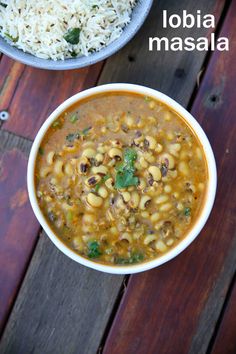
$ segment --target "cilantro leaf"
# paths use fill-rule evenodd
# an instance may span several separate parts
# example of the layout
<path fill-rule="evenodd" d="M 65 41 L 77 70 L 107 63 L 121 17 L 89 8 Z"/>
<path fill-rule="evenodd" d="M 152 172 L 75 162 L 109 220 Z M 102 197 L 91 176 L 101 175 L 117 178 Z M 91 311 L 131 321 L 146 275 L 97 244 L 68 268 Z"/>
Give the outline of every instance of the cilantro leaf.
<path fill-rule="evenodd" d="M 91 258 L 97 258 L 102 254 L 99 248 L 99 245 L 97 241 L 93 241 L 88 243 L 88 257 Z"/>
<path fill-rule="evenodd" d="M 191 216 L 191 208 L 187 207 L 184 209 L 184 215 L 187 216 Z"/>
<path fill-rule="evenodd" d="M 119 165 L 116 169 L 117 171 L 115 184 L 115 188 L 120 189 L 130 186 L 137 186 L 138 184 L 138 177 L 134 176 L 135 171 L 134 162 L 136 161 L 137 157 L 137 152 L 133 149 L 130 148 L 125 150 L 124 157 L 124 162 Z"/>
<path fill-rule="evenodd" d="M 123 172 L 118 172 L 116 176 L 115 186 L 117 189 L 121 189 L 130 186 L 137 186 L 138 184 L 138 177 L 136 177 L 134 176 L 132 171 L 129 171 L 127 170 Z"/>
<path fill-rule="evenodd" d="M 38 150 L 38 152 L 41 156 L 44 155 L 44 149 L 40 146 Z"/>
<path fill-rule="evenodd" d="M 91 127 L 86 127 L 88 128 L 84 128 L 81 133 L 83 135 L 88 135 L 89 131 L 93 128 Z"/>
<path fill-rule="evenodd" d="M 14 37 L 12 36 L 8 33 L 4 33 L 5 37 L 6 37 L 11 41 L 14 43 L 16 43 L 19 39 L 19 37 Z"/>
<path fill-rule="evenodd" d="M 73 141 L 80 138 L 80 133 L 70 133 L 66 136 L 66 140 L 69 142 L 75 142 Z"/>
<path fill-rule="evenodd" d="M 72 124 L 76 123 L 78 120 L 79 119 L 77 115 L 75 114 L 73 115 L 69 118 L 69 119 Z"/>
<path fill-rule="evenodd" d="M 137 157 L 137 152 L 133 149 L 129 148 L 125 150 L 124 157 L 124 161 L 128 164 L 132 164 L 136 161 Z"/>
<path fill-rule="evenodd" d="M 116 264 L 132 264 L 139 263 L 139 262 L 143 261 L 144 257 L 143 253 L 141 252 L 133 252 L 129 258 L 116 258 L 115 261 Z"/>
<path fill-rule="evenodd" d="M 81 30 L 80 28 L 71 28 L 73 29 L 69 29 L 63 37 L 68 43 L 75 45 L 79 43 Z"/>

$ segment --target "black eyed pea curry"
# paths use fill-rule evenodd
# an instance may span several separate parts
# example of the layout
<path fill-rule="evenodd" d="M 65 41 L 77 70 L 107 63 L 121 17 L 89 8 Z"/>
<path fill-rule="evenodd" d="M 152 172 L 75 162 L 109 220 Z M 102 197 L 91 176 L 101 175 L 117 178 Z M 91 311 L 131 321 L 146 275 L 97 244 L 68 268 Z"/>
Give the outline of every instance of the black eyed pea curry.
<path fill-rule="evenodd" d="M 208 181 L 207 167 L 202 147 L 193 132 L 183 119 L 169 107 L 151 98 L 135 94 L 115 93 L 101 94 L 79 102 L 55 120 L 46 134 L 39 149 L 35 170 L 35 185 L 39 205 L 49 225 L 56 235 L 71 249 L 80 255 L 96 262 L 112 265 L 129 265 L 147 261 L 157 258 L 176 246 L 193 226 L 203 205 Z"/>

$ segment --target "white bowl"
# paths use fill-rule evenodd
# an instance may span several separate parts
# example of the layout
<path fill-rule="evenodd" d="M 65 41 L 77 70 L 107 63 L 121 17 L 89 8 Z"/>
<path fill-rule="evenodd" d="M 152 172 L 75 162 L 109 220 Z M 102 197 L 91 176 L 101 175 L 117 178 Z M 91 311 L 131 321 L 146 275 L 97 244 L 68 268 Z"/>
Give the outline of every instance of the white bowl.
<path fill-rule="evenodd" d="M 27 178 L 28 189 L 30 201 L 35 214 L 38 220 L 54 244 L 65 254 L 72 259 L 81 264 L 100 271 L 116 274 L 128 274 L 140 272 L 159 266 L 175 257 L 188 247 L 199 234 L 206 222 L 212 209 L 215 197 L 217 181 L 216 165 L 212 149 L 208 140 L 203 130 L 196 120 L 182 106 L 172 99 L 164 94 L 149 88 L 137 85 L 120 83 L 118 84 L 111 84 L 100 86 L 86 90 L 75 95 L 68 99 L 63 103 L 49 116 L 40 129 L 35 139 L 30 153 L 28 165 Z M 209 178 L 207 191 L 206 192 L 205 203 L 197 220 L 189 232 L 175 247 L 165 254 L 153 260 L 138 264 L 121 266 L 115 265 L 105 265 L 94 262 L 81 256 L 65 245 L 56 235 L 49 226 L 39 207 L 35 191 L 34 178 L 35 163 L 39 147 L 46 132 L 51 125 L 53 121 L 57 119 L 60 114 L 73 104 L 83 99 L 93 95 L 108 92 L 118 92 L 121 91 L 136 93 L 151 97 L 160 101 L 166 104 L 183 117 L 196 134 L 204 150 L 208 168 L 208 174 Z"/>

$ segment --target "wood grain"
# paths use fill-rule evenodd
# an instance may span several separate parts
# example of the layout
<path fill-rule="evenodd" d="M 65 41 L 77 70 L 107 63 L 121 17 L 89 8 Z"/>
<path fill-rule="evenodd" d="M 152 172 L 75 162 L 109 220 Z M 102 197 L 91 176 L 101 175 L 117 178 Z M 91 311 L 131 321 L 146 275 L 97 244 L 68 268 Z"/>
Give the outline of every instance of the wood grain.
<path fill-rule="evenodd" d="M 97 273 L 81 267 L 67 259 L 56 250 L 48 241 L 42 238 L 37 247 L 26 277 L 4 335 L 0 351 L 11 354 L 17 353 L 18 348 L 24 349 L 24 354 L 31 353 L 62 353 L 95 353 L 103 337 L 109 316 L 113 308 L 123 281 L 123 277 L 111 276 Z M 120 52 L 108 60 L 99 83 L 124 81 L 143 83 L 159 89 L 170 94 L 181 102 L 187 104 L 195 86 L 197 77 L 205 57 L 205 53 L 185 53 L 173 55 L 169 53 L 151 53 L 147 55 L 147 39 L 150 32 L 153 36 L 157 31 L 160 36 L 166 35 L 161 28 L 160 22 L 156 19 L 162 8 L 168 8 L 171 13 L 175 12 L 179 13 L 184 9 L 193 9 L 200 8 L 206 12 L 215 12 L 218 21 L 224 2 L 212 0 L 208 1 L 199 0 L 197 5 L 192 1 L 183 1 L 179 7 L 174 0 L 169 0 L 168 4 L 163 0 L 154 3 L 153 11 L 142 29 L 133 41 Z M 176 31 L 168 31 L 168 36 L 174 36 Z M 138 297 L 139 291 L 133 293 L 133 298 Z M 101 310 L 95 308 L 96 304 L 101 304 Z M 143 298 L 147 290 L 143 288 Z M 79 298 L 86 299 L 81 302 L 79 302 Z M 131 55 L 135 55 L 134 62 Z M 95 335 L 93 328 L 97 329 Z M 97 286 L 101 283 L 102 287 Z"/>
<path fill-rule="evenodd" d="M 0 131 L 0 226 L 0 240 L 1 244 L 0 251 L 0 322 L 0 333 L 10 310 L 32 252 L 37 236 L 39 229 L 39 225 L 34 216 L 29 203 L 26 185 L 26 177 L 27 157 L 31 144 L 23 139 L 8 134 L 8 133 Z"/>
<path fill-rule="evenodd" d="M 221 321 L 214 345 L 211 352 L 213 354 L 235 354 L 236 352 L 236 296 L 236 283 L 234 282 L 233 288 L 230 295 L 229 301 L 228 301 L 224 315 Z"/>
<path fill-rule="evenodd" d="M 236 132 L 235 118 L 236 102 L 234 96 L 234 87 L 236 76 L 235 58 L 236 52 L 234 37 L 236 22 L 235 14 L 236 6 L 235 1 L 231 7 L 221 34 L 230 38 L 231 48 L 231 53 L 221 52 L 215 52 L 211 59 L 198 94 L 192 109 L 192 113 L 201 123 L 209 137 L 217 160 L 218 172 L 218 190 L 214 209 L 206 226 L 196 241 L 186 250 L 174 260 L 159 268 L 143 274 L 132 276 L 111 330 L 105 347 L 104 354 L 127 353 L 149 354 L 160 353 L 176 354 L 195 353 L 206 353 L 227 293 L 229 285 L 235 272 L 236 258 L 235 208 L 236 190 L 235 186 L 236 174 L 234 152 L 236 148 L 235 136 Z M 232 330 L 236 336 L 235 326 Z"/>
<path fill-rule="evenodd" d="M 3 125 L 3 129 L 7 130 L 16 134 L 33 140 L 38 130 L 44 121 L 55 108 L 67 98 L 87 87 L 95 85 L 102 67 L 103 63 L 99 63 L 93 66 L 77 70 L 65 71 L 49 71 L 32 68 L 16 62 L 4 56 L 0 64 L 0 110 L 7 110 L 10 114 L 10 118 Z"/>
<path fill-rule="evenodd" d="M 122 276 L 114 276 L 88 269 L 71 260 L 56 249 L 47 236 L 43 234 L 37 246 L 37 250 L 34 254 L 31 264 L 12 315 L 0 349 L 1 354 L 8 353 L 14 354 L 18 353 L 69 354 L 76 353 L 87 354 L 96 353 L 97 347 L 104 330 L 122 281 Z"/>
<path fill-rule="evenodd" d="M 175 99 L 180 103 L 186 105 L 190 98 L 197 81 L 197 77 L 206 54 L 206 52 L 189 52 L 185 51 L 175 52 L 167 51 L 155 52 L 148 52 L 148 38 L 157 36 L 161 38 L 166 37 L 170 39 L 173 37 L 179 37 L 184 38 L 188 36 L 195 38 L 202 36 L 208 36 L 212 30 L 203 28 L 199 29 L 194 28 L 190 29 L 183 29 L 182 27 L 175 29 L 172 28 L 162 29 L 162 14 L 163 10 L 167 10 L 168 14 L 178 14 L 181 16 L 184 9 L 189 13 L 196 14 L 196 10 L 201 10 L 203 14 L 211 13 L 215 15 L 217 25 L 220 16 L 225 3 L 225 0 L 201 0 L 197 1 L 182 0 L 181 2 L 174 0 L 159 0 L 154 2 L 149 16 L 143 26 L 141 30 L 132 41 L 115 55 L 107 62 L 98 83 L 101 84 L 111 82 L 125 82 L 144 85 L 159 90 Z"/>

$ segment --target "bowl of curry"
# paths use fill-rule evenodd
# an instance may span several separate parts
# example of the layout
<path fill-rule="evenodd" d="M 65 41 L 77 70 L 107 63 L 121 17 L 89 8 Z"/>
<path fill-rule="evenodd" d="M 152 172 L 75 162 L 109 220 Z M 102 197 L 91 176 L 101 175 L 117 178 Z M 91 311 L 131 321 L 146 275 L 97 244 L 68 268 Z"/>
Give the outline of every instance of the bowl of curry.
<path fill-rule="evenodd" d="M 207 220 L 214 202 L 217 178 L 215 160 L 210 144 L 203 130 L 194 118 L 180 105 L 169 97 L 155 90 L 141 86 L 129 84 L 108 84 L 83 91 L 66 100 L 48 118 L 39 131 L 34 141 L 29 158 L 27 179 L 30 202 L 37 218 L 49 237 L 58 248 L 72 259 L 84 265 L 97 270 L 117 274 L 129 274 L 151 269 L 168 261 L 180 253 L 197 237 Z"/>

